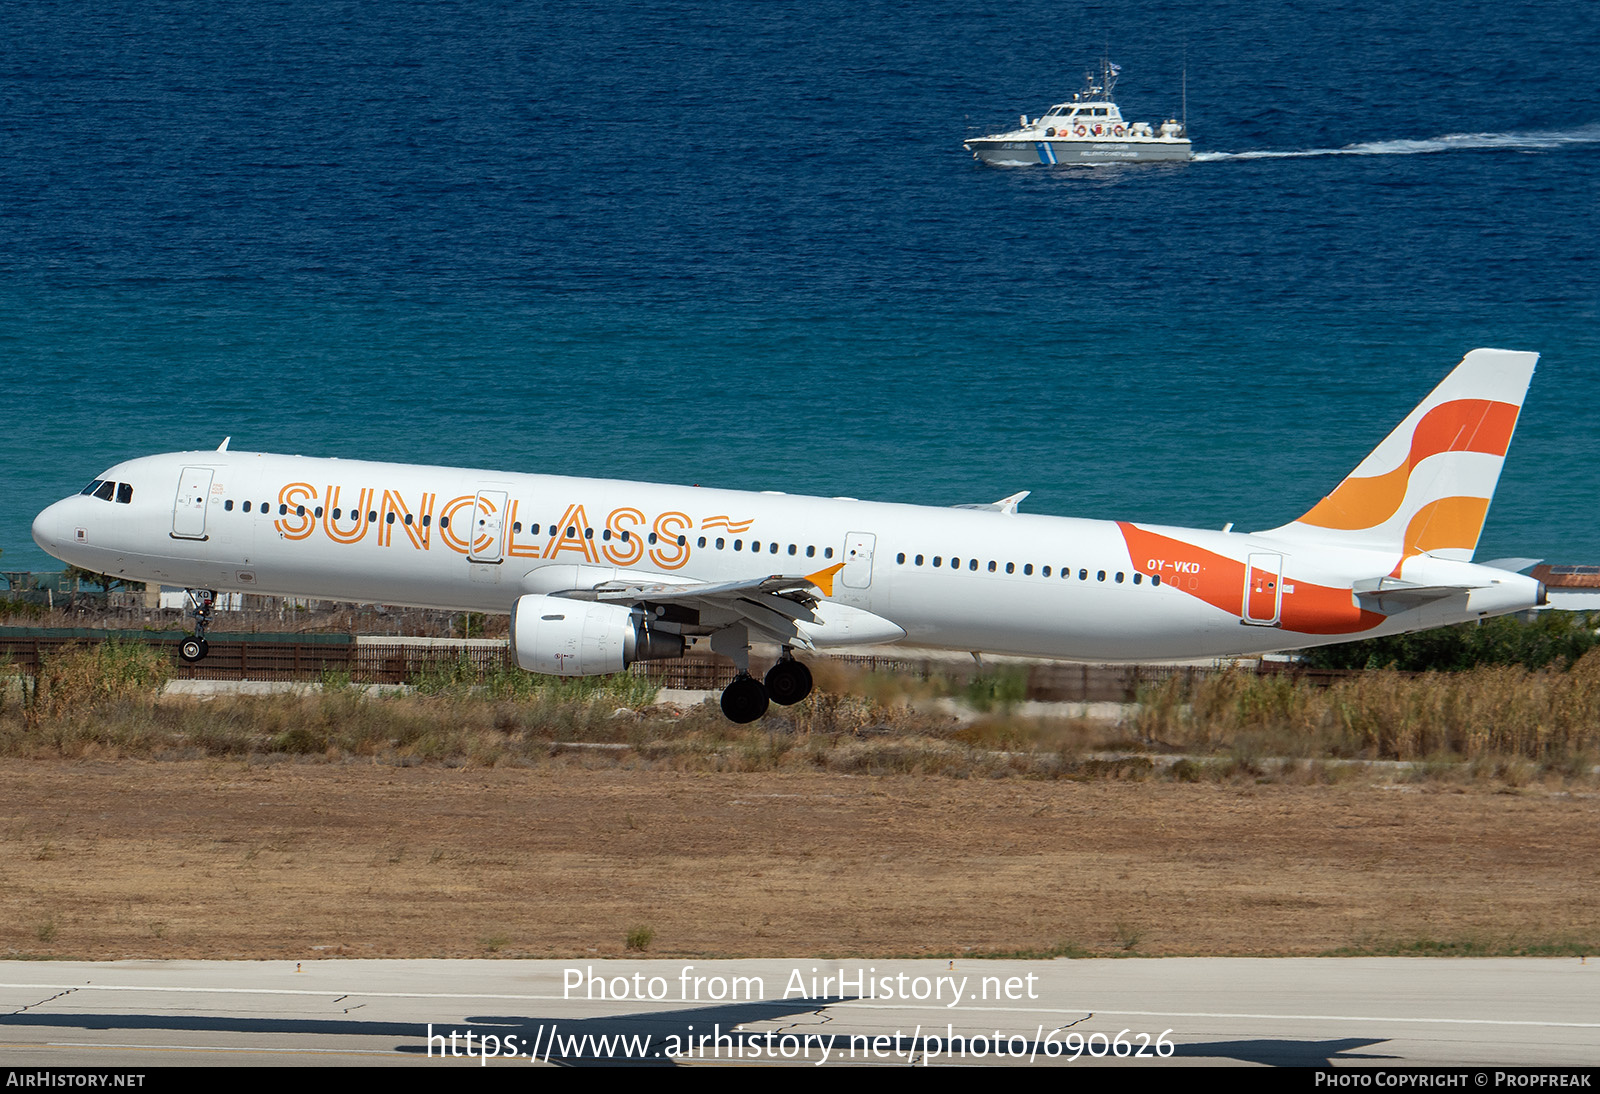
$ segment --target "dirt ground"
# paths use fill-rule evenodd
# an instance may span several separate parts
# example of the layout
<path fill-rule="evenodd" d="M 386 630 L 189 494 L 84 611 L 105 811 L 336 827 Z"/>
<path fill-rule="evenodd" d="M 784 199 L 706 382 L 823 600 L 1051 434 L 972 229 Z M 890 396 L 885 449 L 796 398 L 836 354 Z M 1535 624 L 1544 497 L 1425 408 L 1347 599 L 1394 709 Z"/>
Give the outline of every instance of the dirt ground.
<path fill-rule="evenodd" d="M 1067 945 L 1102 954 L 1304 954 L 1438 942 L 1482 949 L 1600 942 L 1600 799 L 1547 789 L 1246 785 L 775 774 L 709 774 L 554 766 L 536 769 L 403 767 L 365 763 L 91 762 L 0 760 L 0 956 L 254 958 L 620 955 L 630 930 L 650 937 L 650 954 L 710 956 L 885 955 L 1042 950 Z"/>

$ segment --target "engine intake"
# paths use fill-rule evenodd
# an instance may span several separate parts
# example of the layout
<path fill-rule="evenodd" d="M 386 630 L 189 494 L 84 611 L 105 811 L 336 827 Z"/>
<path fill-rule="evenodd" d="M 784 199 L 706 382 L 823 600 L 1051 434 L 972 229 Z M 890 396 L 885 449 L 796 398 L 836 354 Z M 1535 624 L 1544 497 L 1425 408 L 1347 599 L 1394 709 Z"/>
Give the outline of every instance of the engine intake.
<path fill-rule="evenodd" d="M 633 662 L 681 657 L 686 647 L 682 635 L 648 629 L 641 614 L 626 606 L 531 594 L 518 598 L 511 615 L 511 641 L 517 665 L 528 672 L 565 676 L 599 675 L 620 672 Z"/>

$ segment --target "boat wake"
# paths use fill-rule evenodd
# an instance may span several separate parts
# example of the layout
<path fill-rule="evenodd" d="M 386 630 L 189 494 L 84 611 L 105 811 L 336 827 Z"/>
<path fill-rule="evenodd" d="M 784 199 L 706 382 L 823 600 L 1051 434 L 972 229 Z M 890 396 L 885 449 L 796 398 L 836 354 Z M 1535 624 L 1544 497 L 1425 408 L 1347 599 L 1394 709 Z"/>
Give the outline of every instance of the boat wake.
<path fill-rule="evenodd" d="M 1552 131 L 1452 134 L 1425 140 L 1393 140 L 1364 142 L 1343 147 L 1299 150 L 1265 150 L 1234 152 L 1202 152 L 1193 154 L 1193 162 L 1208 162 L 1352 155 L 1361 156 L 1408 155 L 1477 150 L 1527 152 L 1555 151 L 1575 146 L 1600 144 L 1600 123 L 1568 130 Z"/>

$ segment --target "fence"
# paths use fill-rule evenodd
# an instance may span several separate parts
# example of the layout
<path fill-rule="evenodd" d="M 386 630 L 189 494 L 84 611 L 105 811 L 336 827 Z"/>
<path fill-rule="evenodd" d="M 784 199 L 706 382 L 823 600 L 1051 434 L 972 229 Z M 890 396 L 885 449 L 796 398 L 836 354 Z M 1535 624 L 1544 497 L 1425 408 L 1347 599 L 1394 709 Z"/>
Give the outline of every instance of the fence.
<path fill-rule="evenodd" d="M 356 641 L 352 635 L 247 634 L 211 633 L 207 659 L 191 665 L 177 657 L 183 632 L 111 631 L 83 629 L 0 628 L 0 663 L 27 674 L 36 674 L 42 661 L 65 650 L 110 639 L 145 643 L 165 650 L 179 679 L 281 681 L 314 681 L 326 674 L 346 676 L 354 682 L 395 684 L 413 682 L 429 672 L 455 668 L 464 662 L 480 674 L 513 667 L 509 649 L 504 642 L 384 642 L 381 638 Z M 1141 689 L 1177 676 L 1190 680 L 1213 669 L 1192 666 L 1075 664 L 1051 662 L 990 662 L 983 666 L 962 659 L 840 654 L 827 657 L 834 663 L 864 671 L 890 674 L 964 687 L 983 673 L 1025 674 L 1024 695 L 1033 700 L 1079 702 L 1132 702 Z M 666 689 L 721 690 L 736 674 L 730 662 L 707 654 L 691 654 L 681 659 L 636 663 L 629 671 Z M 1345 673 L 1296 673 L 1314 683 L 1327 684 Z M 770 660 L 752 656 L 752 671 L 761 676 Z M 1267 661 L 1258 671 L 1283 671 Z"/>

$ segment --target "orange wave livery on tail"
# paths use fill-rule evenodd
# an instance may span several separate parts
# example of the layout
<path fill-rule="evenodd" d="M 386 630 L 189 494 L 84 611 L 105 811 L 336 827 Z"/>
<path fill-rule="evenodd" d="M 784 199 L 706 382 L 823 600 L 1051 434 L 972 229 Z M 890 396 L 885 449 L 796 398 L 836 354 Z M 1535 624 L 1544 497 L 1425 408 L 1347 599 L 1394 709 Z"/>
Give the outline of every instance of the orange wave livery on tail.
<path fill-rule="evenodd" d="M 1399 553 L 1401 561 L 1419 554 L 1460 561 L 1471 561 L 1538 356 L 1534 353 L 1479 348 L 1471 352 L 1331 493 L 1298 520 L 1263 535 Z"/>

